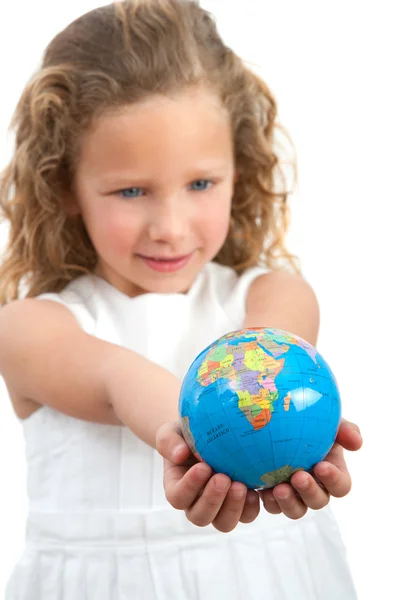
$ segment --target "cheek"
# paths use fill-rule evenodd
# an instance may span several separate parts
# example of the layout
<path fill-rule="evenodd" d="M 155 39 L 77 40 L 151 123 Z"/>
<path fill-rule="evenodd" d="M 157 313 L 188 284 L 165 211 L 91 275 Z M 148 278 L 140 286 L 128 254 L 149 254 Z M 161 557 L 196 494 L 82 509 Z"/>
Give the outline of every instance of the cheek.
<path fill-rule="evenodd" d="M 127 251 L 131 249 L 134 241 L 134 233 L 126 219 L 124 220 L 120 218 L 116 218 L 107 223 L 106 232 L 109 247 L 112 247 L 113 253 L 119 255 L 124 255 Z"/>
<path fill-rule="evenodd" d="M 89 219 L 90 223 L 89 232 L 96 247 L 110 251 L 114 254 L 119 255 L 123 255 L 132 248 L 135 238 L 137 227 L 136 220 L 124 210 L 116 210 L 117 207 L 105 207 L 105 210 L 99 210 Z"/>
<path fill-rule="evenodd" d="M 217 199 L 209 209 L 203 210 L 200 219 L 201 227 L 204 237 L 208 241 L 209 245 L 214 247 L 219 250 L 222 246 L 228 233 L 230 220 L 230 203 L 222 202 L 218 203 Z"/>

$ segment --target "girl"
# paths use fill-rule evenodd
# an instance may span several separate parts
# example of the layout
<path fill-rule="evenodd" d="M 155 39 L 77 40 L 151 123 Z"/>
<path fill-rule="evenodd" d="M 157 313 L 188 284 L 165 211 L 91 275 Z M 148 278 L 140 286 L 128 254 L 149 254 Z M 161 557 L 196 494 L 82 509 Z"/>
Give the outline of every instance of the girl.
<path fill-rule="evenodd" d="M 343 422 L 333 452 L 314 469 L 321 485 L 304 472 L 264 495 L 262 511 L 258 493 L 209 470 L 208 465 L 194 464 L 175 424 L 180 383 L 194 357 L 216 337 L 245 325 L 282 327 L 316 344 L 319 322 L 318 301 L 283 242 L 287 227 L 287 190 L 276 191 L 280 166 L 275 147 L 277 105 L 267 86 L 221 41 L 211 16 L 194 2 L 179 0 L 133 0 L 101 7 L 79 18 L 53 39 L 46 50 L 41 67 L 24 90 L 15 114 L 16 144 L 14 157 L 2 175 L 0 194 L 2 207 L 11 227 L 9 243 L 0 272 L 0 352 L 0 368 L 26 439 L 29 507 L 25 549 L 8 582 L 5 600 L 125 600 L 264 599 L 351 600 L 355 595 L 338 529 L 327 504 L 330 494 L 343 497 L 351 487 L 341 448 L 356 449 L 362 444 L 356 429 Z M 163 463 L 157 447 L 165 458 L 165 496 L 163 488 Z"/>

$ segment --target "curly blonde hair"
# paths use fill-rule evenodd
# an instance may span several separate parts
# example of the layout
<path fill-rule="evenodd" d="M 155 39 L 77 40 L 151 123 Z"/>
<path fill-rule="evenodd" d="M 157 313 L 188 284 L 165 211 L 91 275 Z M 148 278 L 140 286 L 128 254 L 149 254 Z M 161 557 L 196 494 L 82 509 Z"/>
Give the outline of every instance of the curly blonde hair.
<path fill-rule="evenodd" d="M 216 91 L 230 116 L 235 152 L 235 164 L 239 177 L 234 190 L 230 229 L 224 245 L 214 260 L 241 272 L 248 267 L 258 264 L 299 273 L 298 258 L 288 252 L 285 241 L 289 220 L 286 181 L 277 151 L 277 133 L 279 129 L 291 141 L 289 136 L 276 120 L 277 104 L 269 88 L 220 38 L 213 16 L 194 0 L 125 0 L 95 9 L 75 20 L 52 40 L 46 49 L 41 66 L 25 87 L 10 125 L 15 131 L 15 153 L 0 176 L 0 207 L 3 215 L 9 222 L 9 238 L 0 269 L 0 305 L 19 297 L 24 287 L 26 296 L 32 297 L 45 292 L 59 292 L 77 276 L 94 271 L 98 258 L 81 217 L 70 217 L 64 198 L 71 190 L 79 154 L 80 136 L 89 128 L 93 118 L 110 108 L 118 108 L 142 99 L 151 94 L 169 94 L 193 85 L 204 84 Z M 283 189 L 277 190 L 279 182 L 283 182 Z M 296 180 L 296 162 L 292 161 Z"/>

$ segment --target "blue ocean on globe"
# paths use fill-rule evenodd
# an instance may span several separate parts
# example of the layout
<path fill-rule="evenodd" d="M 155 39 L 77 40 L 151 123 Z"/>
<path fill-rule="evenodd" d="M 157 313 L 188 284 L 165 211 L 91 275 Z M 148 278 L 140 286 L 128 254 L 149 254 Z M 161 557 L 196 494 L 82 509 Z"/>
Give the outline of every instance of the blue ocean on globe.
<path fill-rule="evenodd" d="M 314 465 L 325 458 L 334 443 L 341 418 L 341 402 L 337 382 L 329 366 L 318 351 L 304 339 L 287 331 L 268 328 L 247 328 L 224 335 L 204 349 L 192 363 L 183 381 L 179 401 L 179 411 L 183 435 L 195 456 L 209 464 L 215 472 L 225 473 L 233 480 L 242 482 L 252 489 L 271 488 L 283 481 L 289 481 L 292 474 L 298 470 L 311 470 Z"/>

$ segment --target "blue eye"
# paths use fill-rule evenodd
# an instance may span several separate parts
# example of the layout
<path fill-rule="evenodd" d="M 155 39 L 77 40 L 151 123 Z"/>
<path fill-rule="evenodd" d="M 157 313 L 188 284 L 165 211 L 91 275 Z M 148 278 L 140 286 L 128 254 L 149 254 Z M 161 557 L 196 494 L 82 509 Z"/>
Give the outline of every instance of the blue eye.
<path fill-rule="evenodd" d="M 191 185 L 194 185 L 200 183 L 212 184 L 211 180 L 201 179 L 199 180 L 194 181 Z M 194 191 L 202 191 L 209 188 L 201 187 L 203 188 L 195 188 Z"/>
<path fill-rule="evenodd" d="M 122 198 L 127 199 L 133 199 L 143 195 L 143 188 L 135 187 L 123 189 L 117 192 Z M 207 189 L 213 182 L 210 180 L 205 179 L 201 179 L 195 181 L 190 184 L 192 187 L 193 191 L 203 191 Z M 140 194 L 136 192 L 141 192 Z M 200 186 L 197 185 L 200 184 Z"/>
<path fill-rule="evenodd" d="M 141 188 L 133 187 L 131 188 L 127 188 L 123 190 L 122 189 L 119 193 L 123 198 L 128 199 L 139 197 L 135 194 L 136 195 L 125 195 L 125 192 L 129 192 L 128 193 L 136 190 L 141 190 Z"/>

